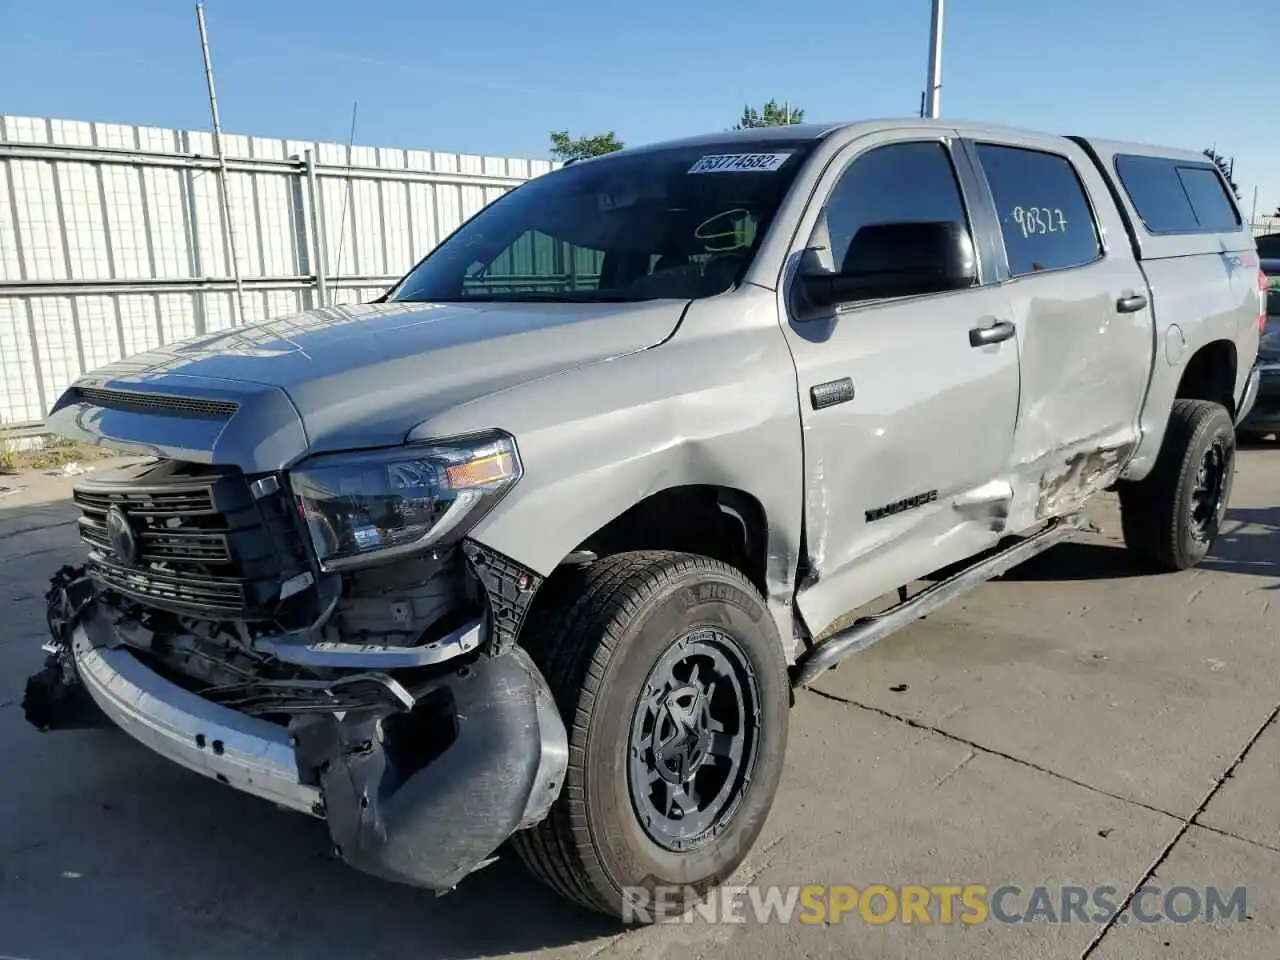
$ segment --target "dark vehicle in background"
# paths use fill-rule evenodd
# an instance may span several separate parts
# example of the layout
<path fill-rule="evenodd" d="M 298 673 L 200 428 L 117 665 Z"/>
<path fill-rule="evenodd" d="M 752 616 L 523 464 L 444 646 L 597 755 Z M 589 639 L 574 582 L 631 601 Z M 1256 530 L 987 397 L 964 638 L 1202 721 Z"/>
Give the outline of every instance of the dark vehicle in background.
<path fill-rule="evenodd" d="M 1280 233 L 1272 233 L 1256 237 L 1256 244 L 1259 256 L 1265 260 L 1272 260 L 1280 262 Z"/>
<path fill-rule="evenodd" d="M 1280 438 L 1280 250 L 1276 250 L 1276 258 L 1261 260 L 1261 267 L 1268 280 L 1268 289 L 1266 299 L 1266 322 L 1260 342 L 1258 355 L 1259 383 L 1258 395 L 1252 411 L 1239 425 L 1239 434 L 1245 438 L 1263 438 L 1273 434 Z"/>

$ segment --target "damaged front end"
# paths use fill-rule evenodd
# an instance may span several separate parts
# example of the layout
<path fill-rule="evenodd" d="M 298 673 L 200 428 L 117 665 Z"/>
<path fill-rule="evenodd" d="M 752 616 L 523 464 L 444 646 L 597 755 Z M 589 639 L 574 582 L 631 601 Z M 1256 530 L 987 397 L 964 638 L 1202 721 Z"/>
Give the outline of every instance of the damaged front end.
<path fill-rule="evenodd" d="M 443 892 L 486 862 L 510 835 L 543 819 L 562 785 L 568 754 L 566 731 L 544 678 L 515 639 L 541 578 L 482 546 L 453 536 L 423 548 L 420 530 L 411 550 L 396 551 L 394 562 L 344 562 L 379 535 L 410 528 L 415 508 L 437 529 L 451 504 L 384 502 L 403 522 L 399 525 L 374 517 L 345 482 L 328 491 L 274 474 L 247 476 L 234 469 L 160 459 L 126 467 L 76 488 L 80 533 L 89 549 L 87 566 L 57 571 L 47 597 L 50 635 L 44 668 L 28 680 L 23 706 L 28 720 L 42 731 L 115 724 L 162 756 L 232 787 L 326 821 L 336 853 L 350 865 L 385 878 Z M 475 468 L 456 476 L 476 490 L 492 479 Z M 351 536 L 352 503 L 368 528 Z"/>

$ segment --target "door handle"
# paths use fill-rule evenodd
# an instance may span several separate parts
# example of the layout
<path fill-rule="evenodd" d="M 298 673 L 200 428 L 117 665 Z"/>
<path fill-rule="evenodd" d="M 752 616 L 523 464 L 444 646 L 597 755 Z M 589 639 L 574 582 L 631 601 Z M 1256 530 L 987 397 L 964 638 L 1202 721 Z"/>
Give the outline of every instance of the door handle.
<path fill-rule="evenodd" d="M 1016 332 L 1016 326 L 1011 321 L 998 321 L 988 326 L 972 328 L 969 332 L 969 341 L 971 346 L 977 347 L 995 344 L 1012 338 Z"/>
<path fill-rule="evenodd" d="M 1118 299 L 1116 306 L 1119 313 L 1130 313 L 1139 311 L 1146 307 L 1148 302 L 1147 297 L 1142 294 L 1127 294 Z"/>

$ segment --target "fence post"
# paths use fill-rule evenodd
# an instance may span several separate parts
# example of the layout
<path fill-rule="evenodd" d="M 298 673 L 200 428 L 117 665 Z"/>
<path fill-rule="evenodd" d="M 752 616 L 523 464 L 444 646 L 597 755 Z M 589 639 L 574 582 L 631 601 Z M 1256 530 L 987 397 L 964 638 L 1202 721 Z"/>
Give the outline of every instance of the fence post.
<path fill-rule="evenodd" d="M 310 216 L 306 221 L 306 228 L 309 256 L 312 262 L 317 296 L 320 307 L 329 306 L 324 260 L 324 239 L 321 228 L 323 220 L 320 212 L 314 149 L 306 149 L 305 154 L 305 170 Z"/>

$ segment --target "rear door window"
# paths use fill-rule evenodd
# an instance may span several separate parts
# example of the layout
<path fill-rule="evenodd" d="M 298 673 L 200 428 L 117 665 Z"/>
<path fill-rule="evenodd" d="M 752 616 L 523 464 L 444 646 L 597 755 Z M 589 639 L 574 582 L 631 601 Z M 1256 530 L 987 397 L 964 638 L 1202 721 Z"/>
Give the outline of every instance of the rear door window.
<path fill-rule="evenodd" d="M 1011 275 L 1015 277 L 1045 271 L 1082 266 L 1099 260 L 1101 253 L 1098 230 L 1087 194 L 1072 163 L 1064 156 L 1026 148 L 980 143 L 977 152 L 997 208 Z"/>

